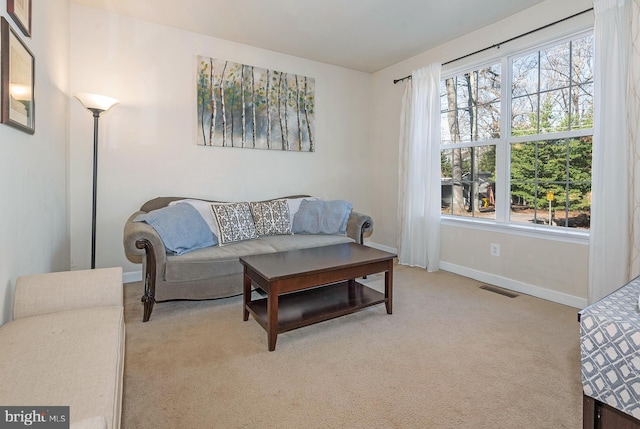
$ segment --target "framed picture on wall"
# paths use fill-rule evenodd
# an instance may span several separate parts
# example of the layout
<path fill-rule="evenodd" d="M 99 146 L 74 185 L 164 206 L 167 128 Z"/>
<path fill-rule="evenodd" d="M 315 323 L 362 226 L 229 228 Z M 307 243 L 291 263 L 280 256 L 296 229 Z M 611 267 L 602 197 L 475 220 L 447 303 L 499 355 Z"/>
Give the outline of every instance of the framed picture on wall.
<path fill-rule="evenodd" d="M 0 86 L 1 98 L 0 103 L 1 109 L 0 122 L 10 125 L 30 134 L 35 132 L 35 108 L 34 91 L 35 61 L 34 56 L 14 30 L 3 16 L 0 21 Z"/>
<path fill-rule="evenodd" d="M 7 11 L 26 37 L 31 37 L 31 22 L 32 0 L 7 0 Z"/>

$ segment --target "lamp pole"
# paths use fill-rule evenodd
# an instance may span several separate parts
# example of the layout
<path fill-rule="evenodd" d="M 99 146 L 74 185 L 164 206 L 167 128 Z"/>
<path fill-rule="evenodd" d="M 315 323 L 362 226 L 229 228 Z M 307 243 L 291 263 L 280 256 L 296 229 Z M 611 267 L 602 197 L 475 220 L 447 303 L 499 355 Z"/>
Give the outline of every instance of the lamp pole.
<path fill-rule="evenodd" d="M 96 234 L 97 202 L 97 180 L 98 158 L 98 127 L 100 115 L 108 110 L 114 105 L 118 103 L 116 99 L 100 95 L 87 93 L 78 93 L 73 96 L 88 110 L 92 112 L 94 121 L 93 162 L 93 185 L 92 208 L 92 221 L 91 244 L 91 269 L 95 269 Z"/>
<path fill-rule="evenodd" d="M 98 158 L 98 127 L 100 114 L 105 110 L 93 108 L 89 109 L 93 113 L 94 123 L 94 142 L 93 165 L 93 186 L 92 209 L 92 224 L 91 247 L 91 269 L 95 269 L 95 259 L 96 237 L 96 224 L 97 202 L 97 180 Z"/>

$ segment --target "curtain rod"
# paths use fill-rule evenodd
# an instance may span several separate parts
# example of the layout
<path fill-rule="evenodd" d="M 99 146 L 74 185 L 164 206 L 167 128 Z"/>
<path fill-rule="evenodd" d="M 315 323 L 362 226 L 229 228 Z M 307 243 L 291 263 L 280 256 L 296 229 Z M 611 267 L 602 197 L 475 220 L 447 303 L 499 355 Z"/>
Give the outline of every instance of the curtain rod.
<path fill-rule="evenodd" d="M 576 17 L 585 13 L 589 12 L 593 10 L 593 8 L 589 8 L 580 12 L 543 26 L 519 35 L 504 41 L 462 56 L 452 60 L 446 62 L 442 64 L 443 66 L 477 54 L 488 50 L 494 48 L 498 48 L 502 45 L 531 34 L 542 30 L 560 23 Z M 393 83 L 396 84 L 402 81 L 413 78 L 409 75 L 402 78 L 397 79 L 393 80 Z"/>

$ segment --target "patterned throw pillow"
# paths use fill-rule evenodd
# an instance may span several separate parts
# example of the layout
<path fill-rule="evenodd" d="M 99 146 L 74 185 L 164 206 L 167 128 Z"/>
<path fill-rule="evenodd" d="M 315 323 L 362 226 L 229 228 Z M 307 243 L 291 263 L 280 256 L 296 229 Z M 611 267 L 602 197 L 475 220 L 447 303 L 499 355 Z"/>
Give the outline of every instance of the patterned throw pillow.
<path fill-rule="evenodd" d="M 273 200 L 264 202 L 251 202 L 250 206 L 258 236 L 273 235 L 288 235 L 293 234 L 290 227 L 289 210 L 288 205 L 286 200 Z"/>
<path fill-rule="evenodd" d="M 215 203 L 211 204 L 211 209 L 218 225 L 220 235 L 219 240 L 220 246 L 234 242 L 258 238 L 248 202 L 241 203 Z"/>

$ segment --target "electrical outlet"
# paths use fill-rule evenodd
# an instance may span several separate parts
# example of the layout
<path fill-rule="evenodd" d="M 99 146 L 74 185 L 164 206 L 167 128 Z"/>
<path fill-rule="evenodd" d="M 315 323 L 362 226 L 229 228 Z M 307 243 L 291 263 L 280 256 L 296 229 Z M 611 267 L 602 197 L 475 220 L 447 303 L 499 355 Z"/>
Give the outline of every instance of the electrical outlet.
<path fill-rule="evenodd" d="M 500 245 L 495 243 L 491 243 L 490 246 L 490 255 L 493 256 L 500 256 Z"/>

